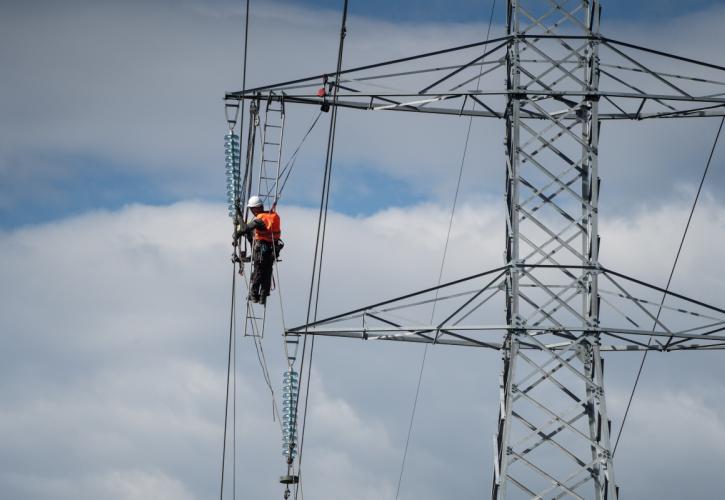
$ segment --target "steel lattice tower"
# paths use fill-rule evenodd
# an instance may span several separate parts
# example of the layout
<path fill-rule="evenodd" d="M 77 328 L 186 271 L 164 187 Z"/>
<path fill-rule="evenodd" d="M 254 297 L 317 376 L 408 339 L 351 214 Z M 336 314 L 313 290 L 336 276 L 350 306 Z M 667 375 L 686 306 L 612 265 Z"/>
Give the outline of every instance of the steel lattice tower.
<path fill-rule="evenodd" d="M 599 325 L 598 294 L 598 137 L 598 50 L 593 38 L 573 41 L 522 39 L 521 35 L 555 36 L 568 27 L 577 34 L 592 38 L 599 35 L 598 1 L 583 1 L 556 9 L 557 17 L 538 14 L 525 2 L 511 0 L 507 12 L 507 33 L 514 38 L 507 51 L 507 86 L 508 94 L 506 126 L 506 261 L 513 264 L 506 277 L 506 322 L 513 326 L 504 343 L 501 394 L 492 499 L 506 498 L 509 489 L 518 489 L 532 496 L 547 496 L 558 489 L 571 494 L 584 483 L 591 482 L 592 499 L 616 498 L 604 389 L 599 335 L 594 329 Z M 583 94 L 580 98 L 555 100 L 556 109 L 526 97 L 529 90 L 551 91 L 550 81 L 564 81 L 581 87 Z M 559 328 L 557 350 L 546 348 L 547 341 L 514 327 L 529 326 Z M 521 119 L 522 107 L 528 103 L 543 119 L 527 123 Z M 548 489 L 534 489 L 530 484 L 535 475 L 552 482 Z M 554 451 L 561 455 L 561 475 L 551 472 Z M 548 65 L 526 62 L 526 51 L 549 61 Z M 542 460 L 535 450 L 545 442 L 552 444 Z M 561 327 L 572 322 L 581 324 L 582 331 L 574 333 Z M 521 265 L 534 259 L 537 264 L 557 266 L 530 268 Z M 530 352 L 521 347 L 533 343 L 541 348 Z M 551 391 L 564 397 L 542 397 Z"/>
<path fill-rule="evenodd" d="M 286 330 L 286 336 L 313 335 L 476 347 L 499 350 L 502 357 L 498 424 L 495 442 L 491 499 L 547 498 L 616 499 L 619 491 L 615 481 L 605 391 L 602 352 L 712 350 L 725 349 L 725 310 L 608 269 L 600 263 L 598 222 L 600 175 L 598 167 L 600 126 L 603 121 L 717 117 L 725 115 L 725 67 L 611 39 L 600 34 L 600 2 L 596 0 L 508 0 L 505 36 L 434 52 L 227 94 L 227 106 L 235 106 L 241 99 L 277 101 L 350 109 L 493 118 L 505 123 L 505 192 L 506 208 L 504 265 L 494 269 Z M 412 91 L 369 92 L 359 87 L 382 79 Z M 321 83 L 337 90 L 334 101 L 316 91 Z M 400 313 L 425 319 L 417 323 L 401 322 Z M 430 305 L 436 305 L 436 319 L 430 322 Z M 482 85 L 470 91 L 472 81 Z"/>

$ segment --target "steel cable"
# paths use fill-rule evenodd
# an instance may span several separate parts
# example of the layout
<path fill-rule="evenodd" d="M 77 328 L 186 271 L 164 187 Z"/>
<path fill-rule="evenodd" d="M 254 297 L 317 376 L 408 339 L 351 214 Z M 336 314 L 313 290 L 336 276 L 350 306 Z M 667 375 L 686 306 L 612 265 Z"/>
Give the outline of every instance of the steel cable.
<path fill-rule="evenodd" d="M 236 305 L 237 299 L 235 289 L 232 294 L 233 307 L 232 320 L 233 354 L 232 384 L 233 404 L 232 437 L 232 499 L 236 499 L 236 483 L 237 469 L 236 465 L 237 451 L 236 443 L 237 433 L 237 388 L 236 384 L 237 380 L 237 337 L 236 314 Z"/>
<path fill-rule="evenodd" d="M 322 114 L 322 111 L 320 111 L 310 126 L 285 166 L 282 170 L 281 175 L 285 176 L 281 186 L 279 190 L 279 194 L 278 199 L 282 197 L 282 192 L 284 189 L 289 178 L 296 163 L 297 156 L 300 149 L 318 122 Z"/>
<path fill-rule="evenodd" d="M 314 320 L 316 320 L 318 310 L 322 262 L 328 210 L 335 136 L 338 106 L 336 106 L 338 91 L 337 80 L 341 71 L 348 7 L 348 0 L 344 0 L 337 62 L 336 83 L 333 89 L 333 102 L 328 138 L 325 166 L 318 219 L 317 232 L 311 281 L 310 286 L 306 319 L 306 324 L 309 324 L 312 311 L 312 305 L 314 296 Z M 295 488 L 294 497 L 297 500 L 302 486 L 302 467 L 303 449 L 307 420 L 307 413 L 308 409 L 312 359 L 315 340 L 314 335 L 311 341 L 307 372 L 307 377 L 298 460 L 298 474 L 299 478 Z M 307 340 L 307 336 L 305 331 L 300 371 L 303 375 Z M 298 401 L 302 384 L 298 388 Z"/>
<path fill-rule="evenodd" d="M 229 400 L 229 392 L 231 368 L 232 343 L 234 328 L 235 304 L 236 270 L 236 264 L 233 262 L 232 275 L 231 306 L 230 311 L 229 341 L 228 352 L 227 374 L 225 412 L 224 423 L 222 461 L 221 471 L 220 492 L 220 500 L 223 500 L 223 495 L 225 468 L 228 418 Z"/>
<path fill-rule="evenodd" d="M 689 230 L 692 218 L 700 196 L 703 185 L 709 169 L 725 120 L 724 116 L 720 124 L 712 147 L 692 206 L 687 221 L 669 276 L 658 310 L 653 327 L 653 332 L 656 327 L 660 315 L 682 250 L 685 239 Z M 645 350 L 629 397 L 622 423 L 619 430 L 612 453 L 615 454 L 625 425 L 635 393 L 638 385 L 649 350 Z M 651 335 L 646 346 L 650 346 L 652 341 Z M 666 343 L 665 348 L 669 346 L 671 339 Z"/>
<path fill-rule="evenodd" d="M 470 116 L 460 165 L 453 203 L 450 216 L 438 278 L 438 287 L 441 283 L 449 244 L 453 221 L 459 195 L 461 183 L 469 142 L 472 125 L 473 117 Z M 398 499 L 402 483 L 402 479 L 404 474 L 408 451 L 419 398 L 423 375 L 427 358 L 428 348 L 430 344 L 426 343 L 421 361 L 413 404 L 404 449 L 396 491 L 395 499 Z M 492 4 L 486 35 L 486 40 L 484 45 L 488 43 L 496 1 L 494 0 Z M 431 313 L 431 323 L 433 322 L 440 288 L 437 287 Z M 483 60 L 482 60 L 476 87 L 477 92 L 480 87 L 480 79 L 483 72 Z M 436 340 L 439 334 L 436 333 Z M 473 106 L 475 109 L 475 100 Z"/>
<path fill-rule="evenodd" d="M 222 458 L 220 486 L 220 500 L 223 499 L 226 459 L 227 430 L 228 426 L 230 377 L 232 373 L 232 351 L 234 351 L 233 392 L 232 396 L 233 402 L 233 482 L 233 498 L 236 498 L 236 374 L 236 324 L 235 320 L 236 300 L 236 277 L 237 271 L 236 262 L 233 261 L 231 298 L 227 372 L 225 400 L 225 409 Z M 249 12 L 250 0 L 246 0 L 244 31 L 243 54 L 242 85 L 243 91 L 246 91 L 246 77 L 249 22 Z M 235 109 L 234 124 L 239 120 L 240 112 L 245 107 L 243 102 Z M 242 134 L 243 120 L 240 124 L 240 138 Z"/>

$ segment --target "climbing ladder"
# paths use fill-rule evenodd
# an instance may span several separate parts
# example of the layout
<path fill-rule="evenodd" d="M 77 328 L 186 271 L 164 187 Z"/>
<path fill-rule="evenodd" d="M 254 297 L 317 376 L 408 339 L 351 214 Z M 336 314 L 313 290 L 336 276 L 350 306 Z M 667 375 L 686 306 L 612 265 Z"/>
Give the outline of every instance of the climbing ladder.
<path fill-rule="evenodd" d="M 244 337 L 256 337 L 261 339 L 264 337 L 264 333 L 266 316 L 266 306 L 262 305 L 257 305 L 257 306 L 248 299 L 245 299 L 246 305 L 246 309 L 244 331 Z"/>
<path fill-rule="evenodd" d="M 284 132 L 285 114 L 284 101 L 274 102 L 271 93 L 265 108 L 264 122 L 262 132 L 262 143 L 260 171 L 258 181 L 258 195 L 268 209 L 276 205 L 279 195 L 279 184 L 280 170 Z"/>
<path fill-rule="evenodd" d="M 271 93 L 265 107 L 264 120 L 262 127 L 261 156 L 259 174 L 257 181 L 257 192 L 267 210 L 273 210 L 279 197 L 279 183 L 285 118 L 284 101 L 274 102 Z M 244 335 L 263 338 L 264 333 L 266 306 L 256 306 L 247 299 L 245 320 Z"/>

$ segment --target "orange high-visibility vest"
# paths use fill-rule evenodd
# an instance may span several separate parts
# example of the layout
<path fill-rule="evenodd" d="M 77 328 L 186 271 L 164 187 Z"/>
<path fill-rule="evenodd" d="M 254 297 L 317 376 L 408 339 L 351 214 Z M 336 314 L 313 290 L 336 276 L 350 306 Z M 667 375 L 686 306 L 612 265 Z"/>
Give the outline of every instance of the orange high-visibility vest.
<path fill-rule="evenodd" d="M 265 241 L 272 242 L 275 240 L 280 238 L 281 234 L 281 225 L 280 218 L 276 212 L 264 212 L 257 215 L 255 218 L 263 222 L 265 226 L 264 229 L 258 228 L 255 230 L 254 239 L 258 241 Z"/>

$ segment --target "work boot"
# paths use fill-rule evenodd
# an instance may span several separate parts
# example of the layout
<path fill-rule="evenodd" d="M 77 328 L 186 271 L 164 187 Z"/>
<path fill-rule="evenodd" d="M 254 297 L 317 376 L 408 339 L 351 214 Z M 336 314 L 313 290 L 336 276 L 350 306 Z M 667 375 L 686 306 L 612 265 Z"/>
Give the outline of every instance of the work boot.
<path fill-rule="evenodd" d="M 261 305 L 266 305 L 266 296 L 263 296 L 259 297 L 257 302 Z"/>
<path fill-rule="evenodd" d="M 254 294 L 249 294 L 248 299 L 251 302 L 256 303 L 260 302 L 260 297 Z"/>

